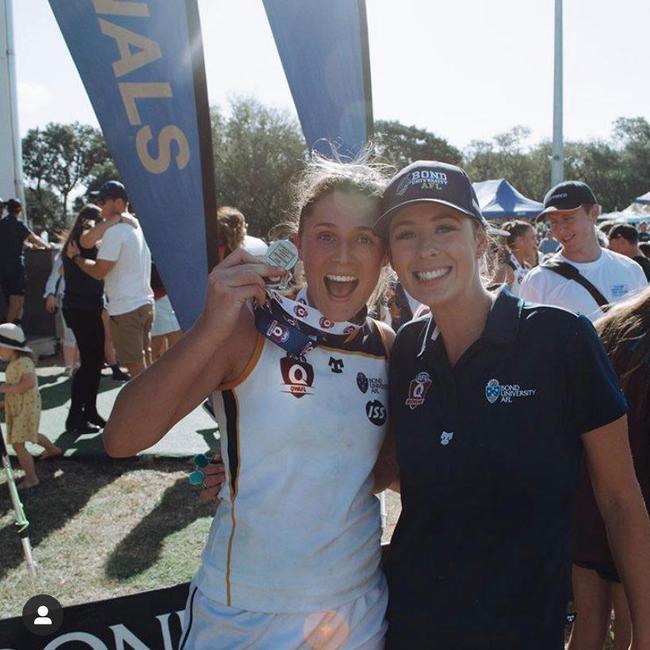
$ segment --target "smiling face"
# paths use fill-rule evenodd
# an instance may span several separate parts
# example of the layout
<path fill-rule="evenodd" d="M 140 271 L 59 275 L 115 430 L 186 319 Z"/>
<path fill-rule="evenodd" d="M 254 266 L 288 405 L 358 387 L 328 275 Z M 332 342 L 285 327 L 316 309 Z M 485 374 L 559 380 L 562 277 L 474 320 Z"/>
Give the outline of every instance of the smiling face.
<path fill-rule="evenodd" d="M 550 212 L 547 216 L 551 232 L 563 247 L 563 255 L 568 258 L 579 262 L 592 260 L 599 252 L 599 246 L 594 227 L 598 216 L 598 206 L 581 206 L 575 210 L 567 211 Z"/>
<path fill-rule="evenodd" d="M 479 269 L 479 260 L 486 248 L 487 240 L 483 232 L 474 228 L 471 218 L 452 208 L 428 202 L 414 204 L 399 211 L 390 224 L 389 238 L 391 262 L 405 290 L 418 300 L 433 309 L 450 306 L 475 295 L 481 288 Z"/>
<path fill-rule="evenodd" d="M 310 303 L 318 309 L 328 318 L 336 322 L 349 320 L 361 310 L 376 287 L 381 269 L 386 260 L 384 242 L 372 232 L 372 225 L 377 217 L 377 204 L 359 193 L 334 190 L 316 200 L 305 219 L 297 241 L 306 276 Z"/>

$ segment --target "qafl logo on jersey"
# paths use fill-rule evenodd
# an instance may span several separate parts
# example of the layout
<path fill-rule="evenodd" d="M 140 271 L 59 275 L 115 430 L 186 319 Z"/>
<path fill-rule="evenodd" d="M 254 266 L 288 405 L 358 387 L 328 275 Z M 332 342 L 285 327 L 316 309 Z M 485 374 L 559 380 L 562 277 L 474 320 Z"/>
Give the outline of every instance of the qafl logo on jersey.
<path fill-rule="evenodd" d="M 298 398 L 314 393 L 312 386 L 314 379 L 314 371 L 312 366 L 305 361 L 301 361 L 288 357 L 281 358 L 281 372 L 284 385 L 281 392 L 286 392 L 291 394 Z"/>
<path fill-rule="evenodd" d="M 273 320 L 267 330 L 266 335 L 279 344 L 285 343 L 289 339 L 290 335 L 288 328 L 282 325 L 276 320 Z"/>
<path fill-rule="evenodd" d="M 321 317 L 319 321 L 320 327 L 324 329 L 330 329 L 334 326 L 334 322 L 329 319 L 325 317 Z"/>
<path fill-rule="evenodd" d="M 308 314 L 308 310 L 302 305 L 299 304 L 294 307 L 294 314 L 300 318 L 306 318 Z"/>
<path fill-rule="evenodd" d="M 493 404 L 498 400 L 501 393 L 501 388 L 498 379 L 492 379 L 488 381 L 485 387 L 485 396 L 489 403 Z"/>
<path fill-rule="evenodd" d="M 430 374 L 424 371 L 417 374 L 415 378 L 410 382 L 408 396 L 405 401 L 405 405 L 409 407 L 412 410 L 424 403 L 427 394 L 432 384 Z"/>
<path fill-rule="evenodd" d="M 368 401 L 366 405 L 366 415 L 371 423 L 377 426 L 382 426 L 386 422 L 387 416 L 387 408 L 378 400 Z"/>

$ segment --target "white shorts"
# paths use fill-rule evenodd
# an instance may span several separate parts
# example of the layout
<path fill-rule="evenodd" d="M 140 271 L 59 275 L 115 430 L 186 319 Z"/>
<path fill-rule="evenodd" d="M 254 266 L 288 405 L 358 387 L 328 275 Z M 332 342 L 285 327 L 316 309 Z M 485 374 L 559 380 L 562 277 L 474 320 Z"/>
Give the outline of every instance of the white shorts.
<path fill-rule="evenodd" d="M 168 296 L 166 295 L 155 301 L 155 310 L 153 323 L 151 331 L 151 336 L 162 336 L 181 329 Z"/>
<path fill-rule="evenodd" d="M 209 599 L 192 582 L 190 589 L 184 617 L 182 638 L 179 650 L 237 650 L 245 648 L 291 650 L 383 650 L 386 630 L 385 614 L 388 598 L 387 584 L 383 579 L 381 584 L 354 601 L 345 604 L 331 611 L 320 611 L 312 613 L 285 614 L 259 613 L 230 607 Z"/>

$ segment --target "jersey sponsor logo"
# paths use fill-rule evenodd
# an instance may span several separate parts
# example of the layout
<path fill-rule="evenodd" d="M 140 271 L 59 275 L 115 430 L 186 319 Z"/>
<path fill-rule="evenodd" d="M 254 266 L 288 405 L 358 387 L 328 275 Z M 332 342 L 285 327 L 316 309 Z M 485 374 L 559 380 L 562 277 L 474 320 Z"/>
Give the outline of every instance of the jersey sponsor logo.
<path fill-rule="evenodd" d="M 424 403 L 427 394 L 432 384 L 431 378 L 428 372 L 421 372 L 410 382 L 408 396 L 404 404 L 413 410 Z"/>
<path fill-rule="evenodd" d="M 378 400 L 368 401 L 366 405 L 366 414 L 370 422 L 377 426 L 382 426 L 386 422 L 387 416 L 387 408 Z"/>
<path fill-rule="evenodd" d="M 300 399 L 305 395 L 313 394 L 314 371 L 312 366 L 306 362 L 287 357 L 283 357 L 280 361 L 282 378 L 284 383 L 283 392 L 289 393 Z"/>
<path fill-rule="evenodd" d="M 306 318 L 308 314 L 308 310 L 302 305 L 296 305 L 294 308 L 294 313 L 300 318 Z"/>
<path fill-rule="evenodd" d="M 450 443 L 454 436 L 454 432 L 449 432 L 443 431 L 440 437 L 440 444 L 444 446 L 446 446 Z"/>
<path fill-rule="evenodd" d="M 329 319 L 325 317 L 321 317 L 319 321 L 320 327 L 324 329 L 331 329 L 334 325 L 335 323 Z"/>
<path fill-rule="evenodd" d="M 342 359 L 335 359 L 334 357 L 330 357 L 328 365 L 333 373 L 340 374 L 343 372 L 344 364 Z"/>
<path fill-rule="evenodd" d="M 380 394 L 388 389 L 388 384 L 381 378 L 368 378 L 364 373 L 360 372 L 357 375 L 357 385 L 362 393 L 366 393 L 369 388 L 372 394 Z"/>
<path fill-rule="evenodd" d="M 618 299 L 623 297 L 629 292 L 629 288 L 627 284 L 620 284 L 616 285 L 611 285 L 611 292 L 614 299 Z"/>
<path fill-rule="evenodd" d="M 356 377 L 357 385 L 361 392 L 365 394 L 368 390 L 369 386 L 369 382 L 367 378 L 363 372 L 358 372 Z"/>
<path fill-rule="evenodd" d="M 512 403 L 513 399 L 518 398 L 533 397 L 536 393 L 536 389 L 522 389 L 519 384 L 502 384 L 496 379 L 490 379 L 485 386 L 485 396 L 489 403 L 493 404 L 499 400 L 502 403 Z"/>
<path fill-rule="evenodd" d="M 266 332 L 267 337 L 269 337 L 279 344 L 285 343 L 289 339 L 290 335 L 288 328 L 282 325 L 276 320 L 273 320 L 269 326 Z"/>

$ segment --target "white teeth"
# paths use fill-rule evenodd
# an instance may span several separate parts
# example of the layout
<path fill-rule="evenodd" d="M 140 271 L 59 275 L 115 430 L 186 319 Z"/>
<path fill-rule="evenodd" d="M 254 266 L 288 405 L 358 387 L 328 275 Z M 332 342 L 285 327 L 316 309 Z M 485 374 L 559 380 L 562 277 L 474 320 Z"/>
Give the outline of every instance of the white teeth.
<path fill-rule="evenodd" d="M 327 279 L 333 282 L 352 282 L 357 280 L 358 279 L 354 276 L 334 275 L 326 275 Z"/>
<path fill-rule="evenodd" d="M 449 272 L 449 267 L 442 269 L 438 269 L 430 271 L 416 272 L 415 274 L 418 279 L 424 281 L 439 278 L 445 275 Z"/>

